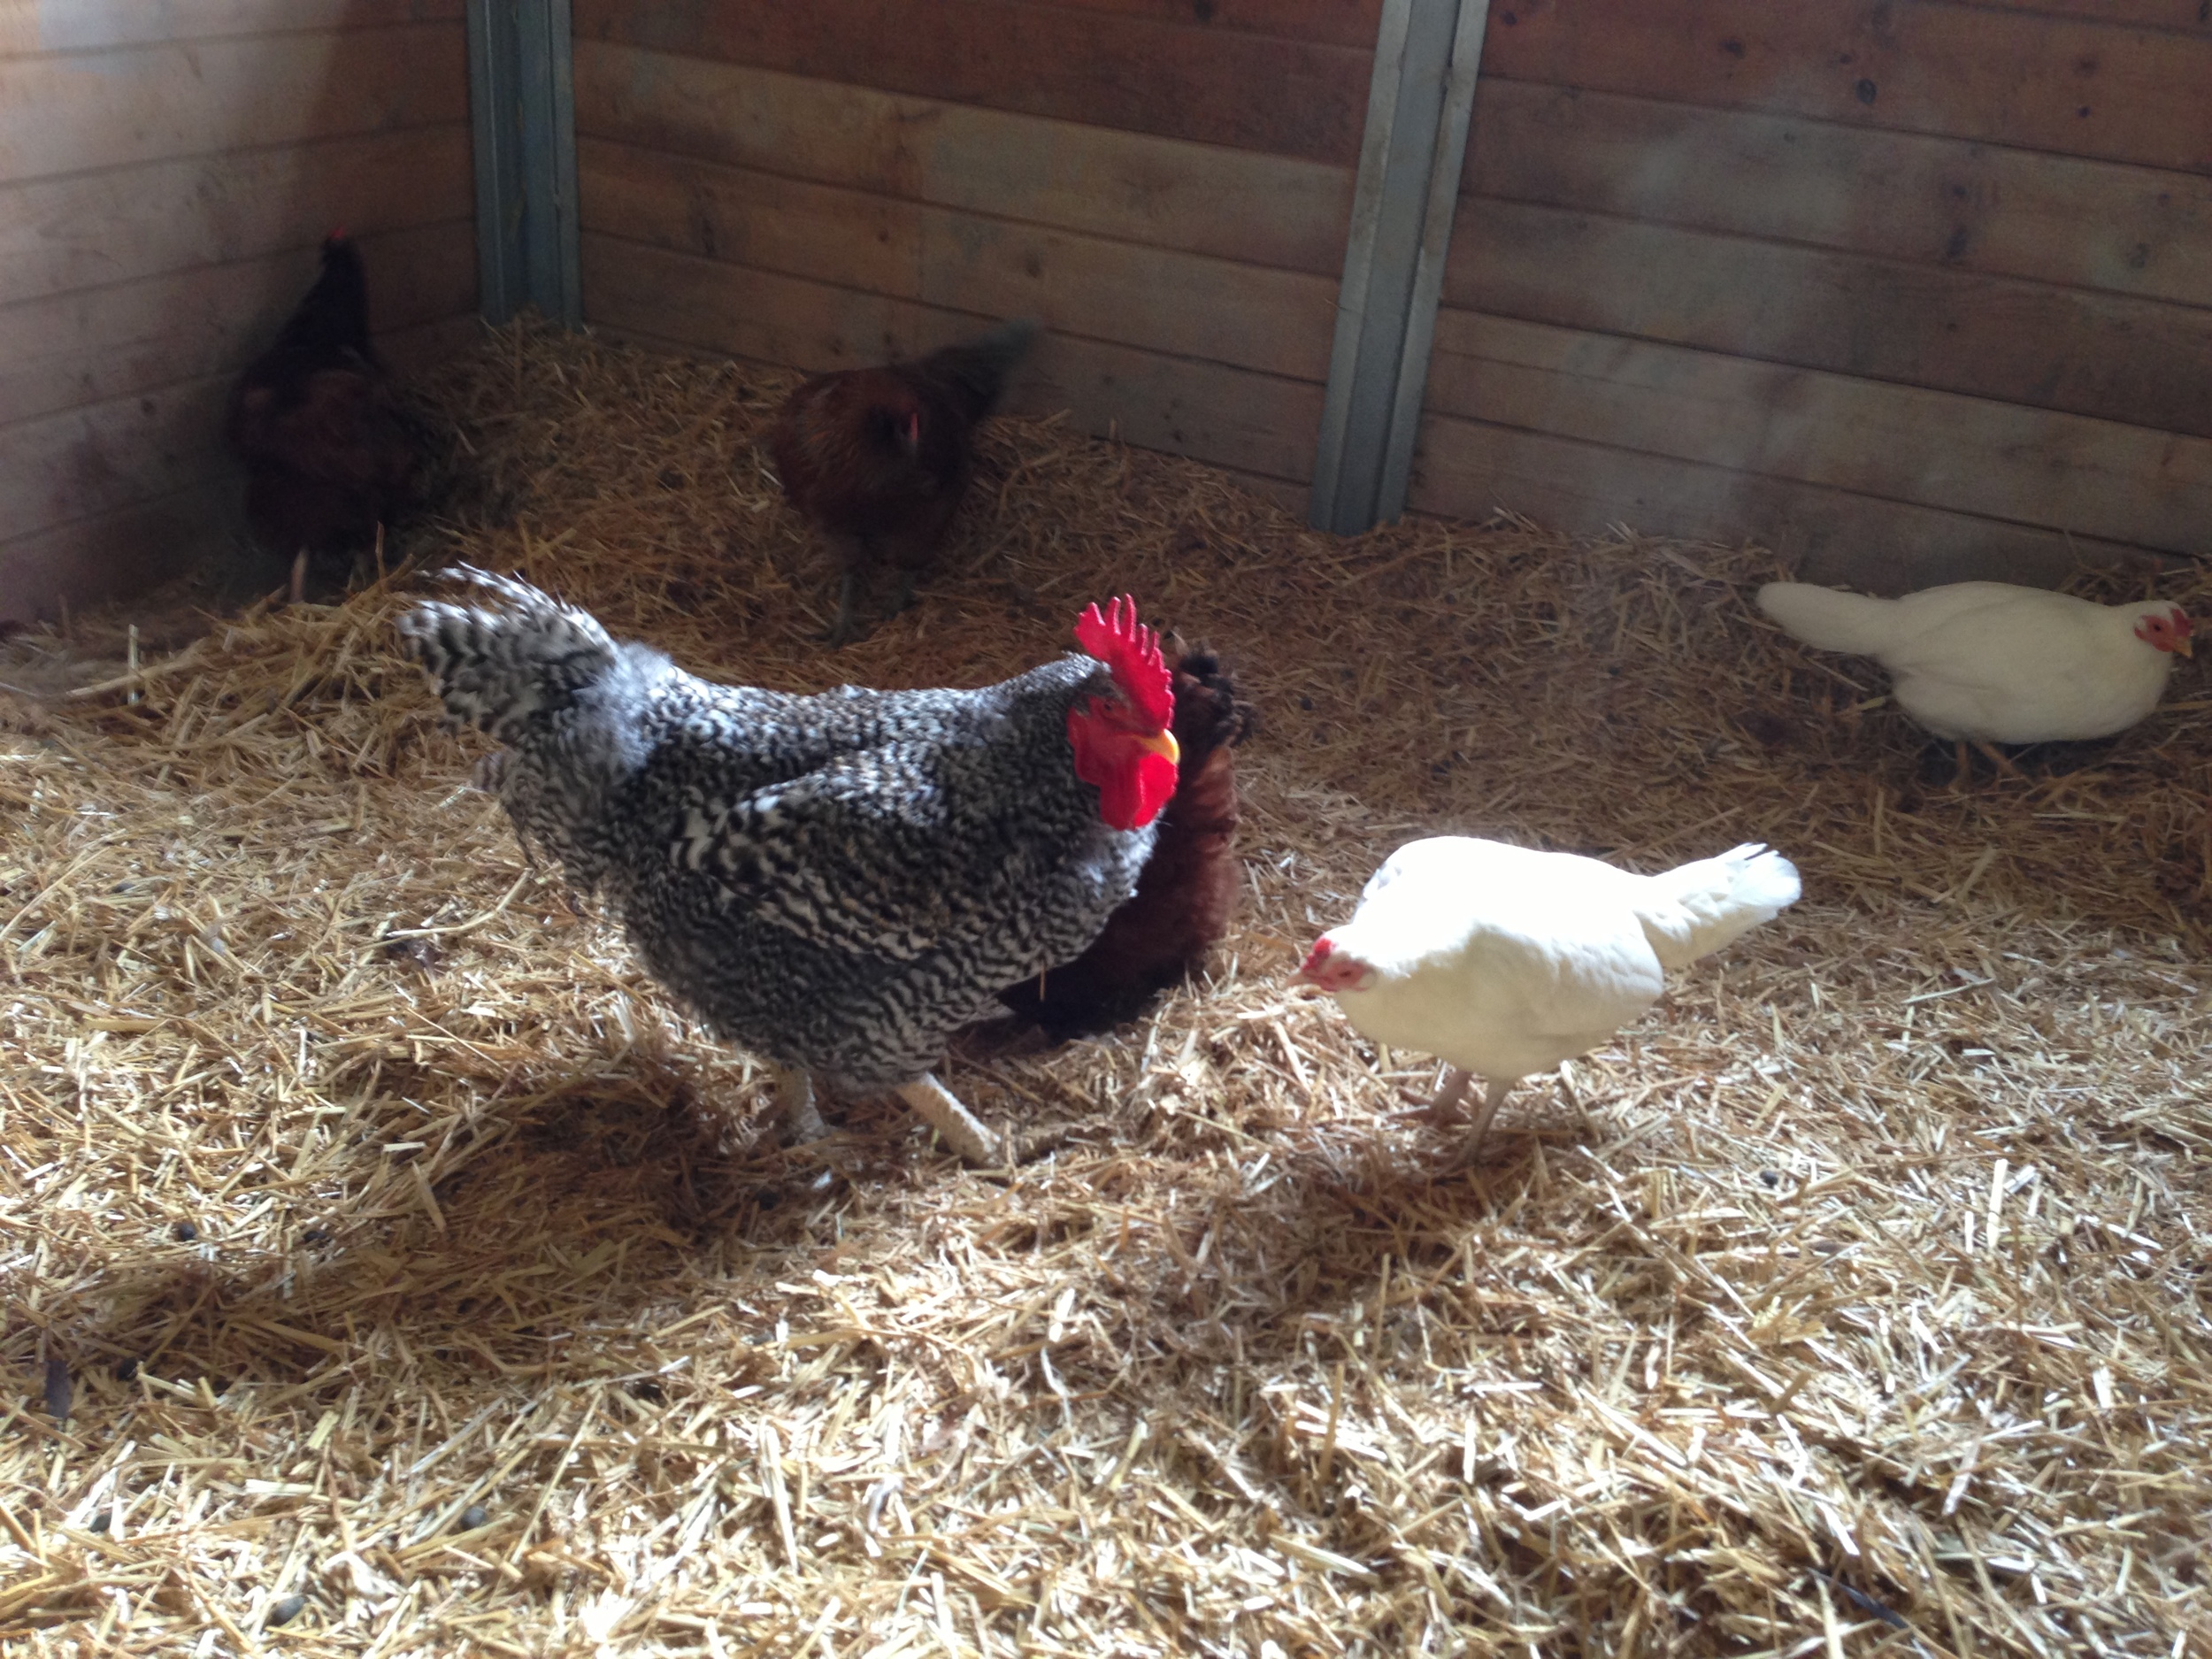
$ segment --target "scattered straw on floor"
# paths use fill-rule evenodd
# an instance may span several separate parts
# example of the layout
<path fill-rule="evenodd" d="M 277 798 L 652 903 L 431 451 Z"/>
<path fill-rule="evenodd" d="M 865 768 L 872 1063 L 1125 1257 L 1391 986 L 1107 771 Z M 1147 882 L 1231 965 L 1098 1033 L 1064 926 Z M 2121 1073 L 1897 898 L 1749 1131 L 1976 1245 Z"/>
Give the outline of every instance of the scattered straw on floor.
<path fill-rule="evenodd" d="M 780 686 L 985 680 L 1056 652 L 1080 602 L 1119 590 L 1230 656 L 1264 724 L 1248 749 L 1250 902 L 1216 976 L 1113 1038 L 1050 1052 L 986 1036 L 963 1042 L 945 1074 L 987 1120 L 1064 1135 L 1056 1153 L 1010 1173 L 964 1171 L 887 1108 L 855 1108 L 838 1141 L 787 1156 L 762 1135 L 765 1079 L 671 1010 L 607 926 L 529 867 L 390 642 L 396 581 L 333 607 L 249 615 L 121 686 L 0 705 L 0 1356 L 12 1378 L 0 1448 L 0 1640 L 18 1652 L 1286 1655 L 2212 1653 L 2203 1550 L 2212 1346 L 2205 1318 L 2212 755 L 2200 672 L 2133 734 L 1958 789 L 1855 663 L 1803 654 L 1747 609 L 1757 552 L 1424 523 L 1343 542 L 1315 535 L 1201 467 L 1120 450 L 1043 422 L 997 426 L 966 527 L 917 609 L 834 657 L 819 646 L 831 579 L 776 500 L 754 443 L 785 381 L 516 330 L 444 383 L 518 521 L 419 539 L 417 553 L 521 569 L 703 671 Z M 1570 1075 L 1527 1086 L 1474 1171 L 1441 1134 L 1389 1117 L 1427 1069 L 1365 1045 L 1282 976 L 1391 845 L 1438 827 L 1501 833 L 1654 866 L 1763 837 L 1801 863 L 1803 904 L 1683 979 L 1653 1014 Z"/>

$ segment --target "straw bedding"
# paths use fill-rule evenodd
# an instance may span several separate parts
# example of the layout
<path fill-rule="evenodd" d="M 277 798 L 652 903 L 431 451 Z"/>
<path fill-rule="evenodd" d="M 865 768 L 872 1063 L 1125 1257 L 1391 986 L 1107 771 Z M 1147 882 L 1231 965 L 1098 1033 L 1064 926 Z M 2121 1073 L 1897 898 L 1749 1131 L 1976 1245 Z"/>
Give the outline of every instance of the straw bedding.
<path fill-rule="evenodd" d="M 0 702 L 0 1640 L 22 1652 L 1292 1655 L 2212 1652 L 2203 1548 L 2212 1342 L 2205 1320 L 2212 756 L 2200 676 L 2132 734 L 1957 787 L 1856 664 L 1804 654 L 1749 611 L 1761 551 L 1425 523 L 1334 541 L 1202 468 L 1017 420 L 994 426 L 974 505 L 919 607 L 833 657 L 819 643 L 833 580 L 776 498 L 755 446 L 787 380 L 518 328 L 449 368 L 434 389 L 508 522 L 435 527 L 401 552 L 518 569 L 705 672 L 778 686 L 982 682 L 1061 649 L 1080 603 L 1119 590 L 1230 657 L 1263 721 L 1245 751 L 1249 901 L 1212 977 L 1110 1038 L 1055 1050 L 995 1031 L 964 1037 L 947 1080 L 1037 1155 L 1009 1171 L 964 1171 L 890 1107 L 855 1106 L 833 1142 L 787 1154 L 765 1133 L 766 1078 L 672 1010 L 607 925 L 528 865 L 391 641 L 397 576 L 334 606 L 249 612 L 130 680 Z M 1432 1079 L 1420 1057 L 1376 1052 L 1284 975 L 1396 841 L 1439 828 L 1498 833 L 1655 866 L 1764 838 L 1802 864 L 1804 902 L 1695 972 L 1617 1043 L 1517 1094 L 1474 1169 L 1444 1133 L 1390 1116 Z M 15 641 L 9 684 L 98 635 Z M 2202 611 L 2212 581 L 2155 579 Z"/>

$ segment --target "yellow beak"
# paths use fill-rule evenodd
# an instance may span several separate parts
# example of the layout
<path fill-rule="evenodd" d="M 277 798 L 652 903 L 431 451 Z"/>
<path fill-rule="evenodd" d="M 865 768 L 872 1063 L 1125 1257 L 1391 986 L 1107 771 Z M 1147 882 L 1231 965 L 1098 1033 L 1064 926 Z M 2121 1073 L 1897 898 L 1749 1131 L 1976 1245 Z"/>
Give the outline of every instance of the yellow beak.
<path fill-rule="evenodd" d="M 1141 737 L 1137 740 L 1141 747 L 1163 756 L 1171 764 L 1179 765 L 1179 746 L 1171 731 L 1164 730 L 1156 734 Z"/>
<path fill-rule="evenodd" d="M 2193 641 L 2190 635 L 2182 634 L 2175 640 L 2174 649 L 2185 657 L 2193 657 Z"/>

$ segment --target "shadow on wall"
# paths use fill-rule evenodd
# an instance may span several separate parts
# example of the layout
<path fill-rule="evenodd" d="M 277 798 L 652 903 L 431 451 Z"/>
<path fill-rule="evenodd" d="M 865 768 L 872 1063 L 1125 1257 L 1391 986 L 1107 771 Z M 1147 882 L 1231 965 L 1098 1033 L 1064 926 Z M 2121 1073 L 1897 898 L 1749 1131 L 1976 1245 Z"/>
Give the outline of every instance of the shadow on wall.
<path fill-rule="evenodd" d="M 316 274 L 321 237 L 342 225 L 359 239 L 370 266 L 374 324 L 402 361 L 422 353 L 424 326 L 473 311 L 474 265 L 465 37 L 461 0 L 423 0 L 403 9 L 375 0 L 339 0 L 304 9 L 277 0 L 246 0 L 222 9 L 221 23 L 193 21 L 193 10 L 89 0 L 39 0 L 0 13 L 0 619 L 25 621 L 144 589 L 204 559 L 237 560 L 244 549 L 237 476 L 223 449 L 222 413 L 234 374 L 269 339 Z"/>

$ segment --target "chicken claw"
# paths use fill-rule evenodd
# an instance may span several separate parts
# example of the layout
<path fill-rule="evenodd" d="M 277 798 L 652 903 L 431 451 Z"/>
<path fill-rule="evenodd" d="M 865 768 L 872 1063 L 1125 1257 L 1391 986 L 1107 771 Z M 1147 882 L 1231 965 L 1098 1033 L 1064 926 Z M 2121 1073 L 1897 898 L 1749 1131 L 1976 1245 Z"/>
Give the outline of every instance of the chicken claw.
<path fill-rule="evenodd" d="M 931 1125 L 955 1152 L 971 1164 L 991 1167 L 1003 1161 L 1001 1139 L 984 1125 L 933 1074 L 925 1072 L 918 1080 L 897 1086 L 896 1094 Z"/>
<path fill-rule="evenodd" d="M 1461 1105 L 1472 1079 L 1470 1072 L 1459 1067 L 1448 1065 L 1435 1095 L 1425 1110 L 1432 1122 L 1459 1122 L 1465 1118 Z"/>
<path fill-rule="evenodd" d="M 1434 1093 L 1425 1102 L 1410 1089 L 1401 1089 L 1400 1097 L 1410 1102 L 1417 1102 L 1416 1110 L 1395 1115 L 1404 1119 L 1441 1124 L 1459 1124 L 1466 1121 L 1466 1114 L 1460 1105 L 1471 1082 L 1471 1075 L 1462 1069 L 1448 1064 Z"/>

